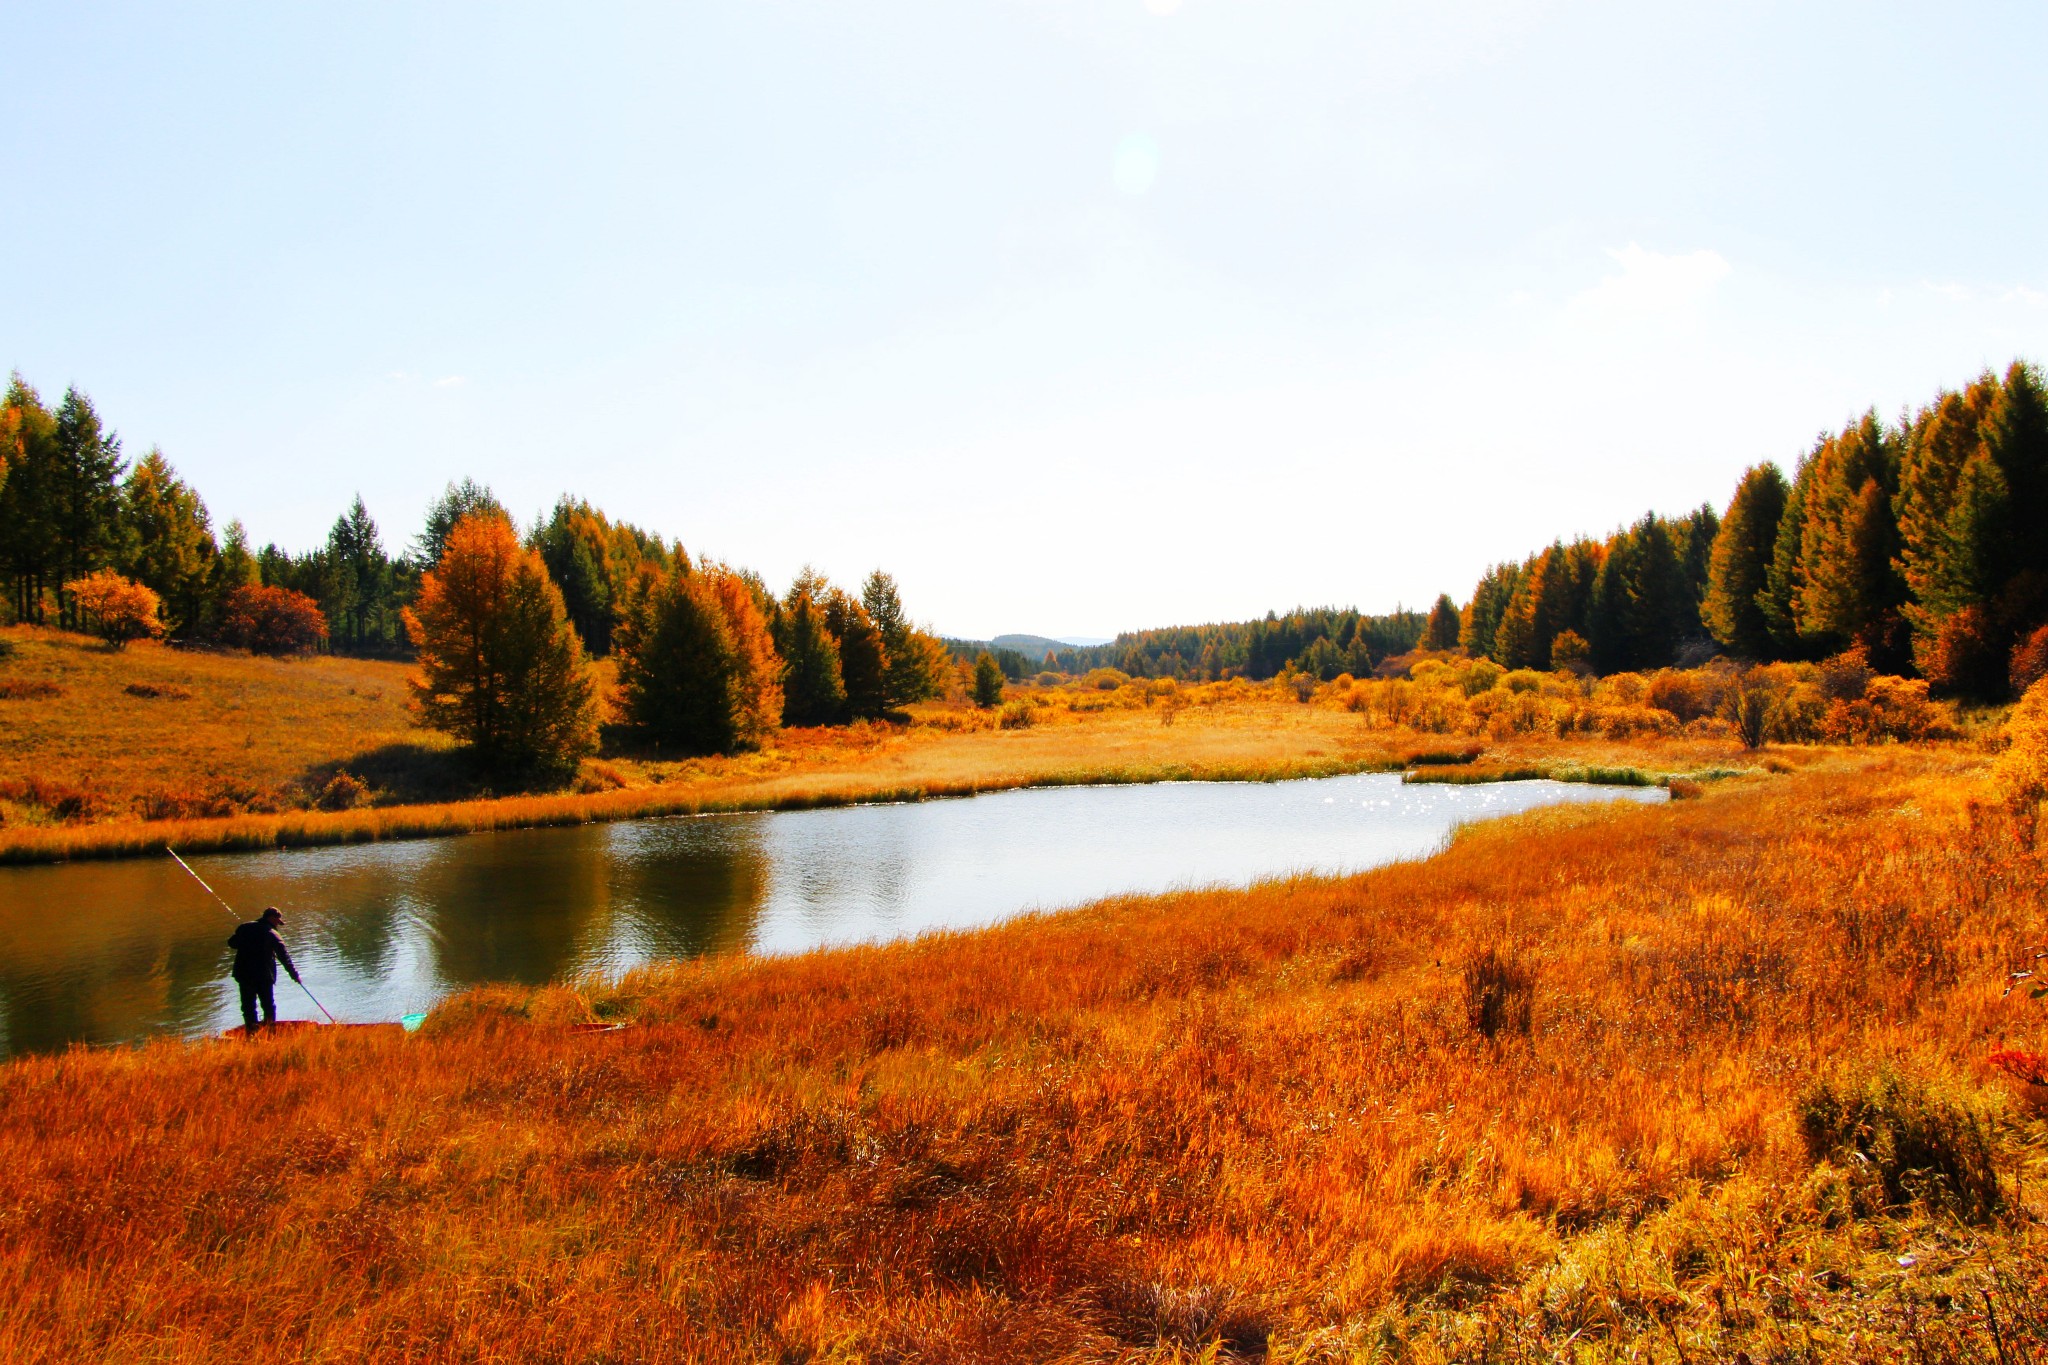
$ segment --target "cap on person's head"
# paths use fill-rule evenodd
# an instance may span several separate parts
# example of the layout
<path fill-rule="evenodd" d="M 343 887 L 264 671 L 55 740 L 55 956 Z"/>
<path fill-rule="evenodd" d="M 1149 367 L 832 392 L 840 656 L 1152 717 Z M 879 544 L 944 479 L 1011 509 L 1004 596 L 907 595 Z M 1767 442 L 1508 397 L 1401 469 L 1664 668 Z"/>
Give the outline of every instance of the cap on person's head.
<path fill-rule="evenodd" d="M 261 918 L 266 921 L 279 924 L 283 923 L 283 917 L 278 907 L 272 906 L 265 909 L 262 914 Z"/>

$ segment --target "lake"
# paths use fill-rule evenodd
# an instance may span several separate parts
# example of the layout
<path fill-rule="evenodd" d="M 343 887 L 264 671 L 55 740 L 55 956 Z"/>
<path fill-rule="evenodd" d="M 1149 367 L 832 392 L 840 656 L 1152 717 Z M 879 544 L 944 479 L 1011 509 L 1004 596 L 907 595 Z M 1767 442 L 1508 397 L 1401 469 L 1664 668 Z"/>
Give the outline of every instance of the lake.
<path fill-rule="evenodd" d="M 1395 774 L 1268 783 L 1181 783 L 1026 790 L 935 802 L 647 820 L 424 840 L 191 858 L 194 869 L 247 918 L 273 903 L 287 914 L 285 937 L 311 990 L 343 1021 L 395 1020 L 476 983 L 536 983 L 716 952 L 782 953 L 976 926 L 1123 893 L 1208 885 L 1243 885 L 1296 872 L 1346 873 L 1432 852 L 1461 823 L 1563 802 L 1666 799 L 1664 791 L 1535 781 L 1483 785 L 1403 784 Z M 171 858 L 0 868 L 0 1055 L 218 1031 L 240 1020 L 225 942 L 233 921 Z M 281 977 L 277 993 L 281 1017 L 318 1017 L 306 995 Z"/>

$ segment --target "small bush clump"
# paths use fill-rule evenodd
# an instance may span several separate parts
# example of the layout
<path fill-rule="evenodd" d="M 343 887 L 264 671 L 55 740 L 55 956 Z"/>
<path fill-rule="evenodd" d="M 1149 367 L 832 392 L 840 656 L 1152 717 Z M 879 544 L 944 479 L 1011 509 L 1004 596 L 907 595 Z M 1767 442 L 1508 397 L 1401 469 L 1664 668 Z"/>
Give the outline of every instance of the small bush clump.
<path fill-rule="evenodd" d="M 1858 1213 L 1874 1214 L 1919 1203 L 1975 1224 L 1988 1221 L 2003 1208 L 1993 1136 L 1993 1114 L 1986 1101 L 1955 1083 L 1933 1080 L 1882 1062 L 1850 1064 L 1819 1077 L 1799 1099 L 1798 1112 L 1808 1151 L 1815 1160 L 1835 1163 L 1848 1172 Z"/>

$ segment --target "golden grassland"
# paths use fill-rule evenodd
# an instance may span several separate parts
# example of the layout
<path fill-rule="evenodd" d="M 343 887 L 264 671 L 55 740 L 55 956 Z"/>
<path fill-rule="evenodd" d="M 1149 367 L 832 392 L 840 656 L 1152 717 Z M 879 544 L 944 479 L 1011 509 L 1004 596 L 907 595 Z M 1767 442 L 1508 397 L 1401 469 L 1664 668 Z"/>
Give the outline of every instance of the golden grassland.
<path fill-rule="evenodd" d="M 22 627 L 0 631 L 0 686 L 18 694 L 0 696 L 0 863 L 155 854 L 167 843 L 194 852 L 430 836 L 647 816 L 954 796 L 1020 786 L 1189 779 L 1275 779 L 1401 768 L 1417 757 L 1468 760 L 1478 747 L 1357 711 L 1348 680 L 1300 700 L 1284 686 L 1135 684 L 1109 689 L 1030 689 L 999 711 L 943 702 L 914 706 L 909 723 L 784 730 L 761 752 L 684 761 L 631 751 L 586 762 L 572 790 L 489 795 L 444 737 L 411 728 L 405 709 L 405 664 L 335 658 L 283 661 L 137 645 L 115 653 L 84 637 Z M 1579 735 L 1568 753 L 1530 733 L 1489 735 L 1474 777 L 1553 770 L 1567 777 L 1623 767 L 1682 773 L 1741 762 L 1726 735 Z M 336 773 L 361 781 L 343 809 L 322 808 Z"/>
<path fill-rule="evenodd" d="M 786 959 L 714 958 L 571 988 L 480 990 L 441 1007 L 420 1036 L 340 1031 L 15 1060 L 0 1072 L 0 1357 L 13 1361 L 1097 1361 L 1642 1360 L 2033 1360 L 2048 1346 L 2048 1261 L 2035 1228 L 2048 1203 L 2048 1109 L 1984 1060 L 1995 1047 L 2039 1047 L 2048 1018 L 2004 979 L 2043 939 L 2048 870 L 2025 829 L 1989 798 L 1982 757 L 1954 748 L 1894 746 L 1815 756 L 1803 768 L 1718 782 L 1683 803 L 1556 808 L 1464 830 L 1441 855 L 1353 877 L 1123 899 L 971 934 Z M 595 1016 L 631 1024 L 581 1038 L 561 1026 Z"/>

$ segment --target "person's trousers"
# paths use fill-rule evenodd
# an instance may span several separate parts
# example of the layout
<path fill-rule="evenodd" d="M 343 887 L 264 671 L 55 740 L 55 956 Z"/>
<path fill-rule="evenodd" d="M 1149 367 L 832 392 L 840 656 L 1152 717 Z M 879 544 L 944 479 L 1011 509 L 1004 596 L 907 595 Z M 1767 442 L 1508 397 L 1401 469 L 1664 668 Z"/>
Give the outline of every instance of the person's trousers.
<path fill-rule="evenodd" d="M 238 980 L 241 1010 L 246 1032 L 253 1034 L 258 1028 L 257 1008 L 260 1003 L 264 1023 L 274 1023 L 276 1019 L 276 1008 L 274 1000 L 274 982 Z"/>

